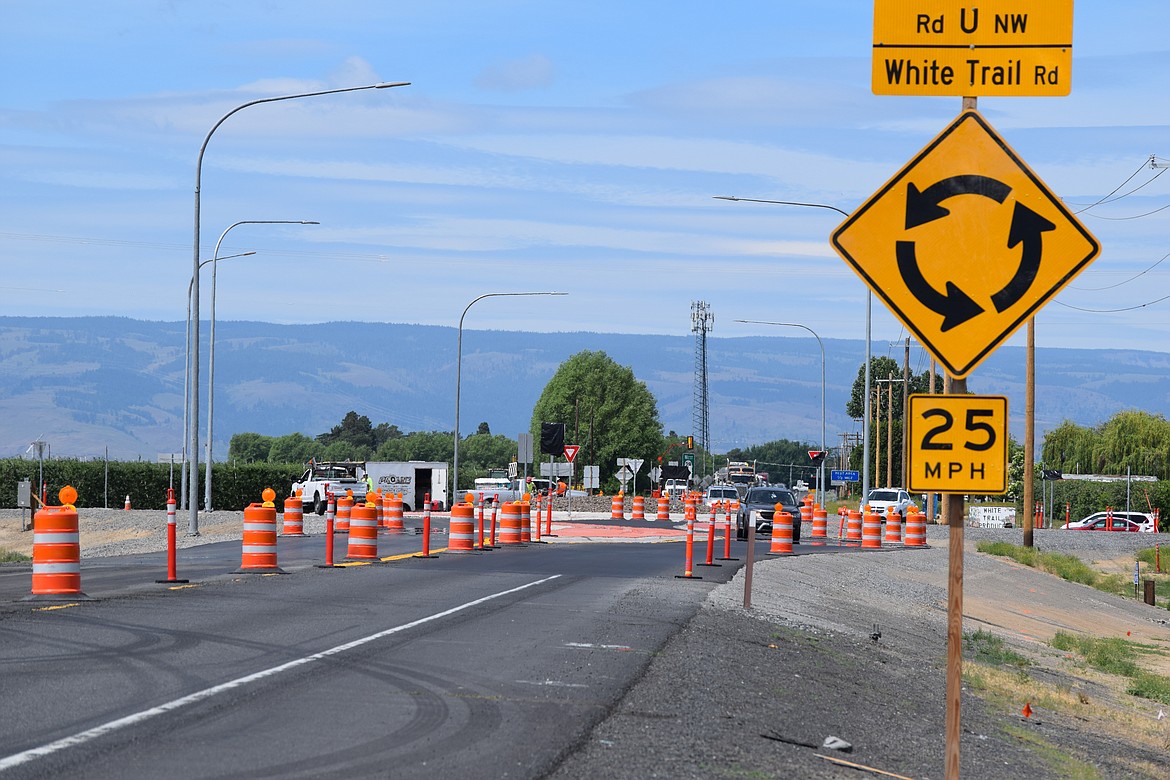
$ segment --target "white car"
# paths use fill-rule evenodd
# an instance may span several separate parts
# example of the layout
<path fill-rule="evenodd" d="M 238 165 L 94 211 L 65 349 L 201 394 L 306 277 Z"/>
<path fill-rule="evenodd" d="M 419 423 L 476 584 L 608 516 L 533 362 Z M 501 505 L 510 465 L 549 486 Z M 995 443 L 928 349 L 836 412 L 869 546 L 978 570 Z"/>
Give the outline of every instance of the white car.
<path fill-rule="evenodd" d="M 709 506 L 718 501 L 739 501 L 739 493 L 733 485 L 712 485 L 707 490 L 704 497 L 704 503 Z"/>
<path fill-rule="evenodd" d="M 1152 533 L 1157 531 L 1153 516 L 1145 513 L 1138 512 L 1116 511 L 1109 512 L 1101 511 L 1092 514 L 1081 520 L 1068 523 L 1068 530 L 1096 530 L 1146 532 Z M 1056 528 L 1065 528 L 1062 523 Z"/>
<path fill-rule="evenodd" d="M 891 507 L 904 518 L 912 499 L 906 490 L 898 488 L 877 488 L 871 490 L 866 500 L 862 502 L 862 511 L 868 505 L 871 512 L 885 517 Z"/>

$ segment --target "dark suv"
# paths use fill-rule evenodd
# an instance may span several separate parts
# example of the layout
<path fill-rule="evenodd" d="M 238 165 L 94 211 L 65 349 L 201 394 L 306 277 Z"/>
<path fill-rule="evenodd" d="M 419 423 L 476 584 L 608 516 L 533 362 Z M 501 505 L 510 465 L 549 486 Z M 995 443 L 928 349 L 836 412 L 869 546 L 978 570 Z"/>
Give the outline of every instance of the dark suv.
<path fill-rule="evenodd" d="M 748 489 L 740 503 L 740 507 L 737 516 L 737 539 L 747 539 L 748 519 L 754 516 L 755 520 L 756 533 L 767 532 L 770 536 L 773 526 L 773 516 L 776 504 L 780 504 L 783 511 L 787 512 L 793 516 L 793 543 L 799 543 L 800 533 L 800 515 L 797 502 L 792 492 L 783 486 L 753 486 Z"/>

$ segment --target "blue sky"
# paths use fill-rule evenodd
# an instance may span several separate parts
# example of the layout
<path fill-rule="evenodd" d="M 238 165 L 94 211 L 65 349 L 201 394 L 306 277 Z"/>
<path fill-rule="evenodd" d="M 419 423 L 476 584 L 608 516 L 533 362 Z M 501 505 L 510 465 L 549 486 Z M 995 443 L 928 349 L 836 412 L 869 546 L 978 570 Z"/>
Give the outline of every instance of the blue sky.
<path fill-rule="evenodd" d="M 238 220 L 318 220 L 320 226 L 242 225 L 227 235 L 220 255 L 256 251 L 220 265 L 217 317 L 294 323 L 352 320 L 456 325 L 465 304 L 486 291 L 567 290 L 568 298 L 488 299 L 467 315 L 466 328 L 687 334 L 691 301 L 706 300 L 715 314 L 715 336 L 782 334 L 733 319 L 783 320 L 811 325 L 823 338 L 864 336 L 864 286 L 827 243 L 840 218 L 825 210 L 720 201 L 714 195 L 817 202 L 853 210 L 955 118 L 959 98 L 874 96 L 869 89 L 874 5 L 861 1 L 645 2 L 247 2 L 3 0 L 0 4 L 0 254 L 0 313 L 31 316 L 116 315 L 155 320 L 183 320 L 191 271 L 195 164 L 200 143 L 217 119 L 239 103 L 262 97 L 384 81 L 410 81 L 413 86 L 254 106 L 227 119 L 210 140 L 202 171 L 202 255 L 209 259 L 220 232 Z M 1170 178 L 1147 164 L 1152 155 L 1170 165 L 1170 6 L 1164 0 L 1082 1 L 1076 4 L 1071 95 L 980 99 L 981 113 L 1102 243 L 1102 255 L 1037 317 L 1038 346 L 1165 349 L 1169 318 Z M 903 327 L 874 300 L 874 340 L 899 340 Z"/>

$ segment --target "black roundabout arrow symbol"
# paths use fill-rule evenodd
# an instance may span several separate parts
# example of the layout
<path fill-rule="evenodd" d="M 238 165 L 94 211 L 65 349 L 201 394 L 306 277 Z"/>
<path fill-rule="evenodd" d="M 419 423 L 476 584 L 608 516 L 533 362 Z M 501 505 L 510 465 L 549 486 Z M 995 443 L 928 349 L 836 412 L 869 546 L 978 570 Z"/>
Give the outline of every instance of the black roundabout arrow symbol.
<path fill-rule="evenodd" d="M 932 287 L 922 274 L 917 261 L 914 242 L 898 241 L 896 245 L 896 255 L 899 270 L 910 292 L 918 301 L 931 310 L 943 316 L 941 331 L 945 332 L 963 323 L 984 311 L 978 304 L 952 282 L 947 281 L 945 294 L 939 292 Z"/>
<path fill-rule="evenodd" d="M 1015 207 L 1007 245 L 1009 249 L 1014 248 L 1018 243 L 1023 243 L 1020 265 L 1014 276 L 1003 289 L 991 296 L 997 311 L 1001 313 L 1020 300 L 1033 283 L 1039 269 L 1042 255 L 1042 232 L 1055 230 L 1055 225 L 1047 219 L 1017 201 Z"/>
<path fill-rule="evenodd" d="M 921 191 L 912 183 L 908 183 L 907 190 L 905 228 L 910 229 L 948 215 L 950 211 L 941 205 L 942 201 L 954 196 L 966 194 L 982 195 L 1002 204 L 1011 191 L 1011 187 L 995 179 L 985 176 L 972 174 L 954 176 L 943 179 Z"/>

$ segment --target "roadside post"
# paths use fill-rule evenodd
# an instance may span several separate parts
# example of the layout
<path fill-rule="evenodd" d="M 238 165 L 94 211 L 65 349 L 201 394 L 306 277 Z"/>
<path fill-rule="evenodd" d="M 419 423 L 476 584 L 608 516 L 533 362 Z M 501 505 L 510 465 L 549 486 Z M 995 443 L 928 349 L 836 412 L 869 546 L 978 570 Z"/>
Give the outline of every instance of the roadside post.
<path fill-rule="evenodd" d="M 167 508 L 167 579 L 155 581 L 159 583 L 180 584 L 190 582 L 186 579 L 178 579 L 176 572 L 176 525 L 177 503 L 173 487 L 168 487 L 166 504 Z"/>
<path fill-rule="evenodd" d="M 1007 490 L 968 490 L 970 483 L 995 482 L 1006 467 L 1006 399 L 967 396 L 967 375 L 1068 284 L 1101 252 L 1098 242 L 977 111 L 978 96 L 1064 96 L 1071 87 L 1072 3 L 1016 0 L 1013 13 L 985 13 L 982 21 L 958 0 L 921 1 L 875 0 L 871 84 L 873 94 L 961 97 L 959 116 L 831 234 L 832 247 L 945 370 L 944 394 L 911 409 L 907 423 L 907 487 L 915 492 L 943 493 L 949 527 L 948 628 L 945 769 L 946 780 L 959 779 L 964 493 L 1001 493 Z M 1025 524 L 1025 539 L 1030 543 L 1031 525 Z"/>
<path fill-rule="evenodd" d="M 334 522 L 336 507 L 336 500 L 334 494 L 326 490 L 326 512 L 325 517 L 326 527 L 325 531 L 326 539 L 326 563 L 318 565 L 317 568 L 334 568 Z"/>

